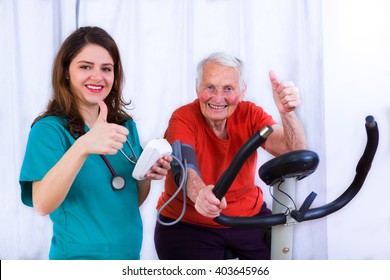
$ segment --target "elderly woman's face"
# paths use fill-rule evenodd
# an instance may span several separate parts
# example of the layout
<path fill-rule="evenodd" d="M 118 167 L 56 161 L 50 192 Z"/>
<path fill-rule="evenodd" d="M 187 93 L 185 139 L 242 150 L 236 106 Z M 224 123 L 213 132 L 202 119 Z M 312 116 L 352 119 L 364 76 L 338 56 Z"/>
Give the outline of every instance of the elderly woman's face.
<path fill-rule="evenodd" d="M 224 121 L 233 113 L 237 106 L 244 96 L 244 92 L 241 91 L 239 81 L 239 76 L 236 70 L 230 67 L 224 66 L 215 62 L 207 62 L 204 66 L 203 76 L 201 78 L 199 89 L 196 91 L 198 96 L 202 113 L 208 121 L 215 122 Z"/>

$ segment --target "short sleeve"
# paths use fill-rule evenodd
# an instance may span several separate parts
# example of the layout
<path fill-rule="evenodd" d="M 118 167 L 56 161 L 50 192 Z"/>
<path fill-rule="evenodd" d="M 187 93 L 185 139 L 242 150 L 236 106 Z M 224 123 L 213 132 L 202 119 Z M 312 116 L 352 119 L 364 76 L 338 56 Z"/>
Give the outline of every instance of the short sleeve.
<path fill-rule="evenodd" d="M 196 140 L 198 137 L 200 122 L 202 122 L 203 118 L 197 106 L 194 105 L 198 103 L 193 102 L 189 105 L 181 107 L 175 110 L 170 119 L 169 124 L 165 132 L 164 136 L 171 144 L 177 140 L 187 144 L 193 147 L 196 147 Z"/>
<path fill-rule="evenodd" d="M 30 131 L 20 174 L 19 181 L 21 188 L 21 198 L 23 203 L 28 206 L 32 206 L 32 182 L 41 180 L 50 169 L 56 164 L 66 151 L 68 147 L 67 147 L 64 135 L 65 128 L 58 122 L 50 122 L 42 120 L 34 124 Z"/>

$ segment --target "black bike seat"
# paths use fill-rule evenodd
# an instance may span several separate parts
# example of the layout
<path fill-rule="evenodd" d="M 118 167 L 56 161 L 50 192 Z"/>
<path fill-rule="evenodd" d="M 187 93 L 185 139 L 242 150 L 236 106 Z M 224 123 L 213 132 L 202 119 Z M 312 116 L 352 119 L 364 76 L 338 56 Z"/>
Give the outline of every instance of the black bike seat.
<path fill-rule="evenodd" d="M 318 165 L 319 161 L 319 157 L 315 152 L 307 150 L 297 150 L 295 151 L 289 152 L 276 157 L 270 160 L 265 163 L 259 168 L 258 173 L 261 179 L 268 185 L 273 185 L 277 182 L 283 182 L 285 178 L 291 178 L 295 177 L 300 180 L 309 175 L 315 171 Z"/>

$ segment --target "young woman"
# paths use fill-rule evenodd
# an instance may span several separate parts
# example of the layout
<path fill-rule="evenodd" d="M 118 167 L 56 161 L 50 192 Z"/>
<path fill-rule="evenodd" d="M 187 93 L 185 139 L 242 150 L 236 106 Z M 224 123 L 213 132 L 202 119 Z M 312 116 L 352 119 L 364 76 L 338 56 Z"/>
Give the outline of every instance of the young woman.
<path fill-rule="evenodd" d="M 30 132 L 20 176 L 23 203 L 34 207 L 38 213 L 45 215 L 49 214 L 53 224 L 53 236 L 49 255 L 49 259 L 139 259 L 142 240 L 142 224 L 139 207 L 148 195 L 151 179 L 162 179 L 170 168 L 171 156 L 166 156 L 158 161 L 143 181 L 137 181 L 131 176 L 136 160 L 142 151 L 135 122 L 125 111 L 127 104 L 122 97 L 123 71 L 118 47 L 110 35 L 99 27 L 82 27 L 72 33 L 63 43 L 54 61 L 52 77 L 53 95 L 45 112 L 34 121 Z"/>

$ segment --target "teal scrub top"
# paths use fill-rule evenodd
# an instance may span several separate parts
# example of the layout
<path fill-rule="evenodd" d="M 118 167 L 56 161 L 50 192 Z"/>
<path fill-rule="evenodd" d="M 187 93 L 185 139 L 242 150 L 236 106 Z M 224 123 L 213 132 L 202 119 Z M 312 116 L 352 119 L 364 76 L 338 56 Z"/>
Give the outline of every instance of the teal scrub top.
<path fill-rule="evenodd" d="M 74 181 L 63 203 L 54 211 L 50 215 L 53 225 L 53 235 L 48 259 L 139 259 L 142 241 L 142 223 L 138 205 L 138 196 L 137 181 L 131 177 L 135 165 L 129 162 L 119 151 L 116 155 L 106 155 L 116 174 L 125 178 L 126 182 L 125 188 L 119 191 L 112 190 L 110 183 L 112 175 L 108 167 L 100 156 L 95 154 L 89 155 Z M 55 116 L 49 116 L 41 119 L 33 125 L 30 131 L 24 159 L 20 175 L 21 197 L 24 204 L 32 207 L 32 182 L 41 180 L 45 175 L 60 159 L 75 141 L 73 137 L 65 127 L 65 120 Z M 138 158 L 142 151 L 136 126 L 132 120 L 128 120 L 125 124 L 129 131 L 128 139 Z M 134 156 L 126 142 L 122 150 L 128 155 Z"/>

